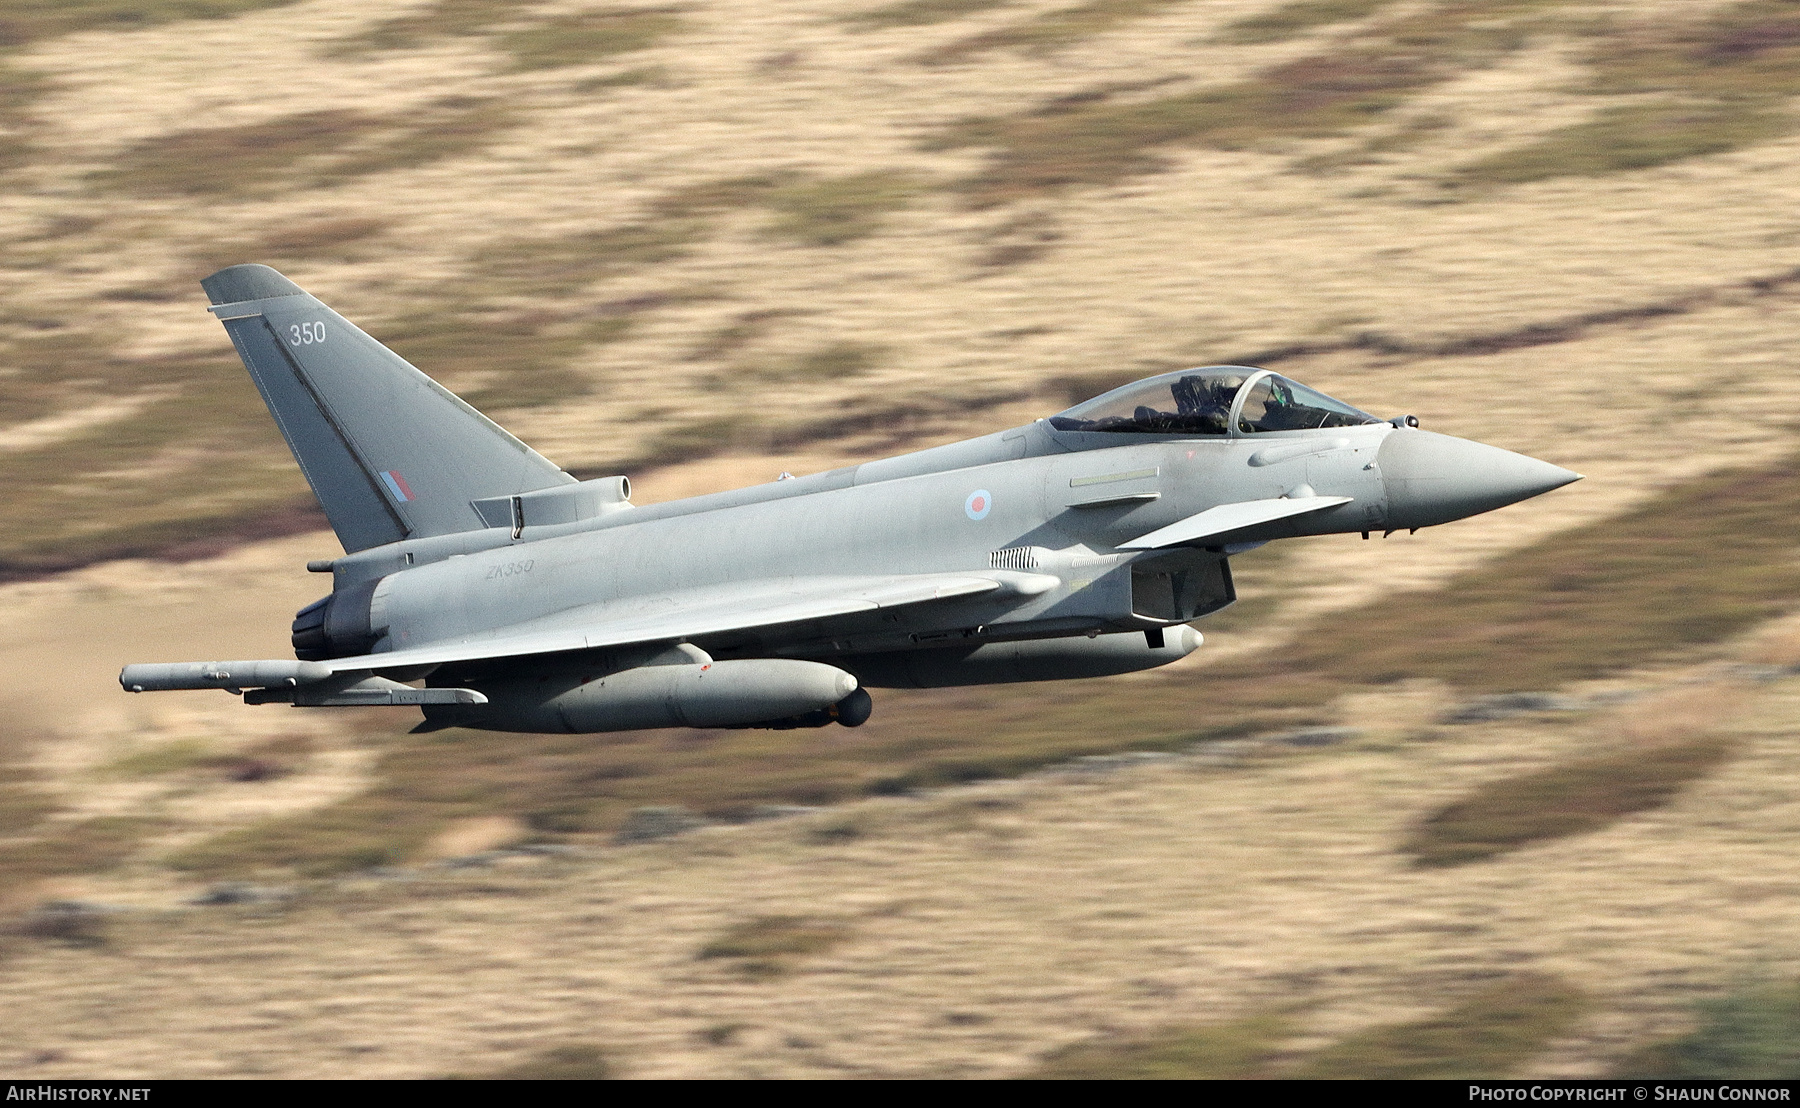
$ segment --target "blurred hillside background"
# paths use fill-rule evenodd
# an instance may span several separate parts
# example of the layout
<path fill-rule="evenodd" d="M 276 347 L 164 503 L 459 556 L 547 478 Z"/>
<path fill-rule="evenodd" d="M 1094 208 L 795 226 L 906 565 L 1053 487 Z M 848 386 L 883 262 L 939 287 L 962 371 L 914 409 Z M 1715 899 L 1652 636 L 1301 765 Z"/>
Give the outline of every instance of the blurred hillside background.
<path fill-rule="evenodd" d="M 1800 199 L 1800 1 L 1775 0 L 696 0 L 659 6 L 498 0 L 0 0 L 0 794 L 0 1065 L 34 1076 L 1797 1075 L 1800 1065 Z M 860 731 L 408 736 L 410 713 L 250 709 L 216 693 L 127 698 L 114 679 L 127 660 L 285 655 L 291 613 L 325 589 L 302 565 L 339 550 L 196 283 L 219 266 L 271 263 L 574 473 L 630 473 L 644 502 L 768 480 L 1013 426 L 1130 379 L 1195 363 L 1267 364 L 1362 407 L 1568 465 L 1589 479 L 1539 500 L 1414 536 L 1281 543 L 1238 559 L 1241 604 L 1200 624 L 1208 645 L 1169 671 L 1092 682 L 882 695 Z"/>

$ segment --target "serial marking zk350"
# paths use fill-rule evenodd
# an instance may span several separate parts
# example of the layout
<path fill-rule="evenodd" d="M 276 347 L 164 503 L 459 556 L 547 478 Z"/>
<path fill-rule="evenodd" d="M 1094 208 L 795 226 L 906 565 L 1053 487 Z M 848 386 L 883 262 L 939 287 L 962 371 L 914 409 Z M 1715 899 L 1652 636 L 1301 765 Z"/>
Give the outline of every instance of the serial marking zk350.
<path fill-rule="evenodd" d="M 1495 447 L 1420 430 L 1409 416 L 1386 422 L 1272 372 L 1234 365 L 1199 368 L 1143 379 L 1031 425 L 924 451 L 746 489 L 634 508 L 627 477 L 577 481 L 271 268 L 240 264 L 201 282 L 347 553 L 309 568 L 333 573 L 332 594 L 299 611 L 292 628 L 296 659 L 131 665 L 120 674 L 126 690 L 229 689 L 251 704 L 420 706 L 428 728 L 454 725 L 507 731 L 597 732 L 656 727 L 788 727 L 862 723 L 872 710 L 866 687 L 929 687 L 1102 676 L 1158 667 L 1188 655 L 1202 640 L 1188 624 L 1235 601 L 1229 556 L 1270 540 L 1305 535 L 1416 529 L 1492 510 L 1578 480 L 1574 472 Z"/>

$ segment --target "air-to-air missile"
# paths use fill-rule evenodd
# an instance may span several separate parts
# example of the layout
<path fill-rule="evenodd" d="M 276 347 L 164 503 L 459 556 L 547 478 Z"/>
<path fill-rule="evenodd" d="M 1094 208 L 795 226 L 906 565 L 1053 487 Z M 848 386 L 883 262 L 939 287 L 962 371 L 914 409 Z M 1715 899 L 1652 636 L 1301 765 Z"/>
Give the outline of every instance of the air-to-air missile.
<path fill-rule="evenodd" d="M 576 480 L 270 267 L 240 264 L 201 282 L 346 552 L 307 568 L 332 574 L 332 592 L 299 612 L 291 627 L 295 659 L 129 665 L 119 677 L 127 691 L 226 689 L 251 704 L 420 706 L 425 729 L 454 726 L 525 732 L 599 732 L 670 726 L 782 728 L 865 722 L 872 708 L 868 687 L 933 687 L 1094 677 L 1148 669 L 1183 659 L 1203 641 L 1190 624 L 1235 602 L 1230 557 L 1274 540 L 1309 535 L 1410 531 L 1497 509 L 1579 479 L 1572 471 L 1495 447 L 1420 429 L 1412 416 L 1382 420 L 1270 370 L 1214 365 L 1141 379 L 1031 424 L 909 454 L 741 489 L 637 508 L 626 476 Z"/>

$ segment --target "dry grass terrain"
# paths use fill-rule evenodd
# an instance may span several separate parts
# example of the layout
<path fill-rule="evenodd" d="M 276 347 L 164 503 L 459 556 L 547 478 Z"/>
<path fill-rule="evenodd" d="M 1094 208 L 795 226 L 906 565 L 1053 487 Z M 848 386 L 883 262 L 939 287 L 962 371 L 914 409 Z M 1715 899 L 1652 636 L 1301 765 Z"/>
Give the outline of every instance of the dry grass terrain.
<path fill-rule="evenodd" d="M 55 6 L 0 0 L 0 681 L 11 723 L 0 735 L 0 1057 L 21 1075 L 1290 1075 L 1294 1076 L 1794 1072 L 1800 885 L 1786 878 L 1798 824 L 1800 401 L 1800 7 L 1780 0 L 719 0 L 674 4 L 501 0 L 95 0 Z M 1207 647 L 1169 671 L 1072 685 L 885 694 L 861 731 L 563 736 L 405 735 L 405 713 L 249 709 L 217 693 L 126 698 L 112 678 L 126 660 L 284 654 L 290 613 L 323 590 L 299 565 L 337 549 L 195 283 L 221 264 L 271 262 L 576 472 L 630 472 L 645 501 L 740 485 L 1019 424 L 1135 376 L 1202 361 L 1268 363 L 1371 410 L 1535 454 L 1590 476 L 1548 498 L 1411 537 L 1298 541 L 1240 558 L 1241 606 L 1206 622 Z"/>

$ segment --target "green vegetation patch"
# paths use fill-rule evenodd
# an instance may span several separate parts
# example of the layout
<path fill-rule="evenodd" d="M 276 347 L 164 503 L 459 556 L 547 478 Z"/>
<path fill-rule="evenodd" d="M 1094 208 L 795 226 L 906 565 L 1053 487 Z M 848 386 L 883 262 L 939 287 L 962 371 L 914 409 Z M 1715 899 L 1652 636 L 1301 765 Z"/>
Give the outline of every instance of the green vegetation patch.
<path fill-rule="evenodd" d="M 438 2 L 402 16 L 379 22 L 337 43 L 334 53 L 344 54 L 416 48 L 438 38 L 481 34 L 513 20 L 540 4 L 541 0 L 438 0 Z"/>
<path fill-rule="evenodd" d="M 520 122 L 517 113 L 501 101 L 466 97 L 449 97 L 423 106 L 388 122 L 379 137 L 343 154 L 322 167 L 315 180 L 318 185 L 328 185 L 379 172 L 418 167 L 474 153 Z"/>
<path fill-rule="evenodd" d="M 919 182 L 903 174 L 880 170 L 844 176 L 795 181 L 774 186 L 760 200 L 774 215 L 769 234 L 813 246 L 834 246 L 878 232 L 887 216 L 909 205 L 921 189 Z"/>
<path fill-rule="evenodd" d="M 955 20 L 1003 6 L 1010 0 L 902 0 L 848 16 L 845 21 L 855 28 L 869 30 L 922 26 Z"/>
<path fill-rule="evenodd" d="M 1286 40 L 1319 27 L 1362 20 L 1391 5 L 1395 0 L 1294 0 L 1294 1 L 1228 24 L 1219 35 L 1220 41 L 1241 44 L 1256 44 Z"/>
<path fill-rule="evenodd" d="M 0 907 L 16 906 L 32 898 L 32 887 L 43 879 L 101 872 L 114 868 L 135 852 L 149 828 L 145 821 L 123 817 L 105 817 L 51 826 L 35 837 L 0 844 Z"/>
<path fill-rule="evenodd" d="M 296 0 L 53 0 L 0 0 L 0 49 L 20 46 L 55 36 L 90 30 L 131 30 L 181 20 L 223 18 L 251 11 L 286 6 Z"/>
<path fill-rule="evenodd" d="M 0 837 L 13 837 L 30 830 L 58 807 L 50 795 L 30 786 L 16 783 L 0 784 Z M 8 776 L 17 776 L 18 768 L 8 766 Z"/>
<path fill-rule="evenodd" d="M 1555 1040 L 1569 1033 L 1590 1008 L 1589 998 L 1571 984 L 1550 975 L 1522 974 L 1492 983 L 1431 1018 L 1410 1023 L 1380 1027 L 1347 1038 L 1307 1058 L 1282 1076 L 1310 1079 L 1400 1080 L 1498 1078 L 1516 1072 Z"/>
<path fill-rule="evenodd" d="M 793 180 L 792 175 L 756 174 L 700 182 L 674 190 L 659 199 L 654 206 L 655 213 L 663 219 L 690 219 L 714 215 L 759 204 L 775 187 Z"/>
<path fill-rule="evenodd" d="M 423 10 L 379 23 L 339 43 L 339 54 L 415 48 L 438 38 L 496 33 L 496 44 L 511 57 L 514 70 L 526 71 L 589 64 L 651 47 L 688 26 L 677 8 L 606 8 L 529 21 L 532 11 L 542 6 L 535 0 L 441 0 Z"/>
<path fill-rule="evenodd" d="M 346 109 L 303 112 L 253 124 L 189 130 L 146 139 L 123 152 L 110 167 L 89 178 L 101 188 L 152 196 L 215 197 L 262 196 L 292 188 L 329 185 L 380 171 L 414 167 L 470 153 L 516 123 L 515 115 L 495 102 L 453 96 L 392 117 L 373 116 Z"/>
<path fill-rule="evenodd" d="M 663 39 L 684 30 L 687 25 L 674 8 L 608 9 L 583 12 L 516 29 L 500 36 L 499 43 L 513 57 L 515 70 L 536 70 L 590 64 L 621 54 L 653 47 Z"/>
<path fill-rule="evenodd" d="M 160 776 L 183 772 L 207 765 L 217 757 L 212 745 L 196 740 L 182 740 L 165 743 L 116 759 L 99 770 L 99 776 L 129 778 Z"/>
<path fill-rule="evenodd" d="M 885 347 L 854 343 L 835 343 L 786 358 L 773 358 L 741 364 L 719 374 L 717 379 L 726 384 L 745 383 L 842 380 L 869 372 L 878 364 L 885 351 Z"/>
<path fill-rule="evenodd" d="M 1697 1027 L 1689 1033 L 1641 1048 L 1613 1068 L 1616 1075 L 1640 1078 L 1774 1080 L 1800 1079 L 1800 983 L 1760 983 L 1699 1005 Z"/>
<path fill-rule="evenodd" d="M 1298 1031 L 1289 1015 L 1265 1012 L 1219 1024 L 1168 1028 L 1142 1036 L 1083 1043 L 1058 1051 L 1027 1077 L 1042 1079 L 1430 1079 L 1503 1077 L 1519 1069 L 1559 1037 L 1569 1033 L 1590 1006 L 1584 993 L 1556 977 L 1523 973 L 1491 983 L 1431 1017 L 1419 1021 L 1375 1027 L 1313 1052 L 1298 1054 L 1289 1045 Z"/>
<path fill-rule="evenodd" d="M 735 926 L 702 947 L 695 956 L 702 960 L 730 960 L 737 971 L 749 976 L 766 977 L 788 972 L 803 958 L 830 950 L 850 937 L 850 928 L 841 921 L 779 915 L 759 917 Z"/>
<path fill-rule="evenodd" d="M 1565 176 L 1591 176 L 1642 169 L 1752 146 L 1793 132 L 1800 123 L 1788 101 L 1800 93 L 1800 7 L 1786 0 L 1750 0 L 1683 20 L 1659 19 L 1597 35 L 1589 57 L 1590 77 L 1577 91 L 1600 95 L 1654 96 L 1648 101 L 1608 106 L 1591 120 L 1559 130 L 1515 149 L 1503 151 L 1462 168 L 1447 183 L 1453 185 L 1505 185 Z"/>
<path fill-rule="evenodd" d="M 0 135 L 0 173 L 21 166 L 28 161 L 32 150 L 28 113 L 31 106 L 48 88 L 43 74 L 21 69 L 0 59 L 0 125 L 8 132 Z"/>
<path fill-rule="evenodd" d="M 712 332 L 687 355 L 687 360 L 700 362 L 718 360 L 736 352 L 766 336 L 780 320 L 803 314 L 793 309 L 761 309 L 740 314 L 730 323 Z"/>
<path fill-rule="evenodd" d="M 1505 150 L 1459 169 L 1453 184 L 1513 184 L 1567 176 L 1593 176 L 1649 168 L 1682 160 L 1740 149 L 1792 132 L 1800 122 L 1791 112 L 1736 104 L 1696 104 L 1678 100 L 1609 107 L 1591 120 L 1554 131 L 1532 144 Z"/>
<path fill-rule="evenodd" d="M 983 236 L 985 247 L 977 263 L 985 268 L 1004 269 L 1029 263 L 1049 253 L 1064 236 L 1055 218 L 1047 212 L 1028 209 L 1012 216 Z"/>
<path fill-rule="evenodd" d="M 812 246 L 834 246 L 878 232 L 889 215 L 908 206 L 924 189 L 922 182 L 910 175 L 886 169 L 843 176 L 816 178 L 794 173 L 753 175 L 706 182 L 674 191 L 655 205 L 661 221 L 690 225 L 714 215 L 754 207 L 766 209 L 773 217 L 765 230 L 769 235 Z"/>
<path fill-rule="evenodd" d="M 1800 598 L 1800 538 L 1792 524 L 1800 515 L 1800 455 L 1757 469 L 1733 469 L 1684 483 L 1623 514 L 1558 533 L 1546 541 L 1488 560 L 1433 591 L 1393 595 L 1364 609 L 1332 616 L 1326 628 L 1297 636 L 1289 664 L 1360 683 L 1383 683 L 1408 677 L 1435 677 L 1471 691 L 1508 692 L 1553 688 L 1659 659 L 1696 645 L 1720 641 L 1789 608 Z M 1346 629 L 1355 629 L 1356 650 L 1343 648 Z"/>
<path fill-rule="evenodd" d="M 102 777 L 135 778 L 163 776 L 203 770 L 219 774 L 228 780 L 244 782 L 258 781 L 286 775 L 311 751 L 311 742 L 305 735 L 291 735 L 271 739 L 239 753 L 220 752 L 210 744 L 196 740 L 181 740 L 161 744 L 122 757 L 100 768 L 97 774 Z"/>
<path fill-rule="evenodd" d="M 486 1075 L 486 1079 L 517 1080 L 587 1081 L 609 1079 L 617 1076 L 616 1069 L 605 1050 L 592 1044 L 566 1044 L 545 1050 L 514 1066 Z"/>
<path fill-rule="evenodd" d="M 1443 115 L 1432 114 L 1407 119 L 1390 129 L 1379 131 L 1350 146 L 1307 156 L 1297 161 L 1297 168 L 1309 173 L 1323 175 L 1348 166 L 1372 164 L 1383 160 L 1383 156 L 1408 150 L 1450 126 L 1453 120 Z"/>
<path fill-rule="evenodd" d="M 1143 1036 L 1077 1044 L 1052 1054 L 1039 1068 L 1025 1076 L 1033 1079 L 1086 1080 L 1241 1080 L 1268 1076 L 1294 1030 L 1288 1017 L 1274 1014 L 1261 1014 L 1219 1024 L 1167 1029 Z"/>
<path fill-rule="evenodd" d="M 1037 52 L 1048 52 L 1096 37 L 1131 22 L 1152 16 L 1189 0 L 1091 0 L 1077 6 L 1054 10 L 950 44 L 921 58 L 932 65 L 956 62 L 999 49 L 1014 48 Z"/>
<path fill-rule="evenodd" d="M 585 95 L 604 91 L 609 89 L 664 84 L 669 80 L 669 71 L 663 66 L 644 66 L 602 75 L 580 81 L 572 86 L 572 91 Z"/>
<path fill-rule="evenodd" d="M 548 238 L 525 239 L 496 245 L 477 254 L 472 264 L 480 279 L 495 286 L 488 290 L 496 296 L 540 296 L 569 295 L 606 278 L 686 256 L 708 231 L 705 224 L 695 219 L 670 218 Z"/>
<path fill-rule="evenodd" d="M 264 193 L 285 184 L 297 183 L 306 166 L 327 164 L 342 156 L 343 149 L 371 139 L 382 127 L 376 119 L 346 110 L 323 110 L 294 114 L 255 124 L 188 130 L 149 138 L 126 150 L 109 169 L 96 174 L 91 179 L 100 186 L 142 194 L 190 197 Z"/>
<path fill-rule="evenodd" d="M 307 877 L 320 877 L 403 863 L 416 856 L 430 839 L 467 808 L 456 804 L 396 804 L 393 788 L 378 788 L 376 792 L 297 817 L 285 817 L 226 833 L 178 851 L 166 860 L 173 868 L 205 877 L 248 873 L 269 867 L 288 867 Z"/>
<path fill-rule="evenodd" d="M 0 453 L 0 481 L 9 492 L 0 506 L 0 577 L 17 578 L 116 557 L 142 556 L 233 531 L 265 537 L 292 532 L 280 519 L 314 528 L 320 520 L 305 503 L 307 489 L 241 365 L 231 356 L 128 359 L 109 355 L 80 332 L 64 331 L 25 336 L 0 347 L 1 411 L 10 423 L 83 411 L 109 401 L 137 399 L 134 406 Z"/>
<path fill-rule="evenodd" d="M 1249 82 L 1152 99 L 1121 100 L 1116 92 L 1101 90 L 1061 100 L 1025 115 L 964 121 L 947 128 L 930 142 L 931 148 L 984 148 L 992 151 L 986 168 L 960 184 L 979 206 L 1006 203 L 1073 186 L 1104 185 L 1164 167 L 1163 149 L 1173 145 L 1202 145 L 1228 149 L 1247 147 L 1275 139 L 1331 135 L 1367 123 L 1441 77 L 1412 58 L 1367 55 L 1326 61 L 1303 59 Z"/>
<path fill-rule="evenodd" d="M 110 364 L 89 335 L 70 329 L 47 328 L 15 334 L 10 341 L 0 342 L 0 416 L 0 425 L 10 425 L 51 415 L 65 404 L 70 382 L 105 384 L 126 373 L 121 365 Z"/>
<path fill-rule="evenodd" d="M 929 139 L 928 148 L 986 148 L 992 152 L 987 168 L 960 185 L 981 204 L 1003 203 L 1070 186 L 1106 184 L 1162 168 L 1164 149 L 1180 145 L 1240 149 L 1297 139 L 1335 136 L 1367 126 L 1420 92 L 1469 69 L 1491 63 L 1526 44 L 1558 0 L 1460 0 L 1382 24 L 1330 54 L 1308 56 L 1267 69 L 1246 80 L 1174 95 L 1127 99 L 1143 89 L 1098 88 L 1072 95 L 1019 115 L 961 121 Z"/>
<path fill-rule="evenodd" d="M 1492 782 L 1424 819 L 1401 848 L 1421 866 L 1444 867 L 1485 860 L 1535 843 L 1598 831 L 1627 816 L 1666 805 L 1687 785 L 1713 772 L 1729 758 L 1734 744 L 1723 736 L 1706 736 L 1686 741 L 1617 750 L 1578 759 L 1527 774 Z"/>
<path fill-rule="evenodd" d="M 342 258 L 347 247 L 365 242 L 387 229 L 387 221 L 377 218 L 353 217 L 328 217 L 310 221 L 284 225 L 264 237 L 255 250 L 260 254 L 277 257 L 308 260 L 321 258 L 334 260 Z"/>
<path fill-rule="evenodd" d="M 1713 9 L 1697 19 L 1659 21 L 1632 27 L 1600 39 L 1588 62 L 1595 70 L 1587 91 L 1602 93 L 1660 93 L 1694 97 L 1755 100 L 1800 94 L 1800 7 L 1788 0 L 1754 0 Z"/>

